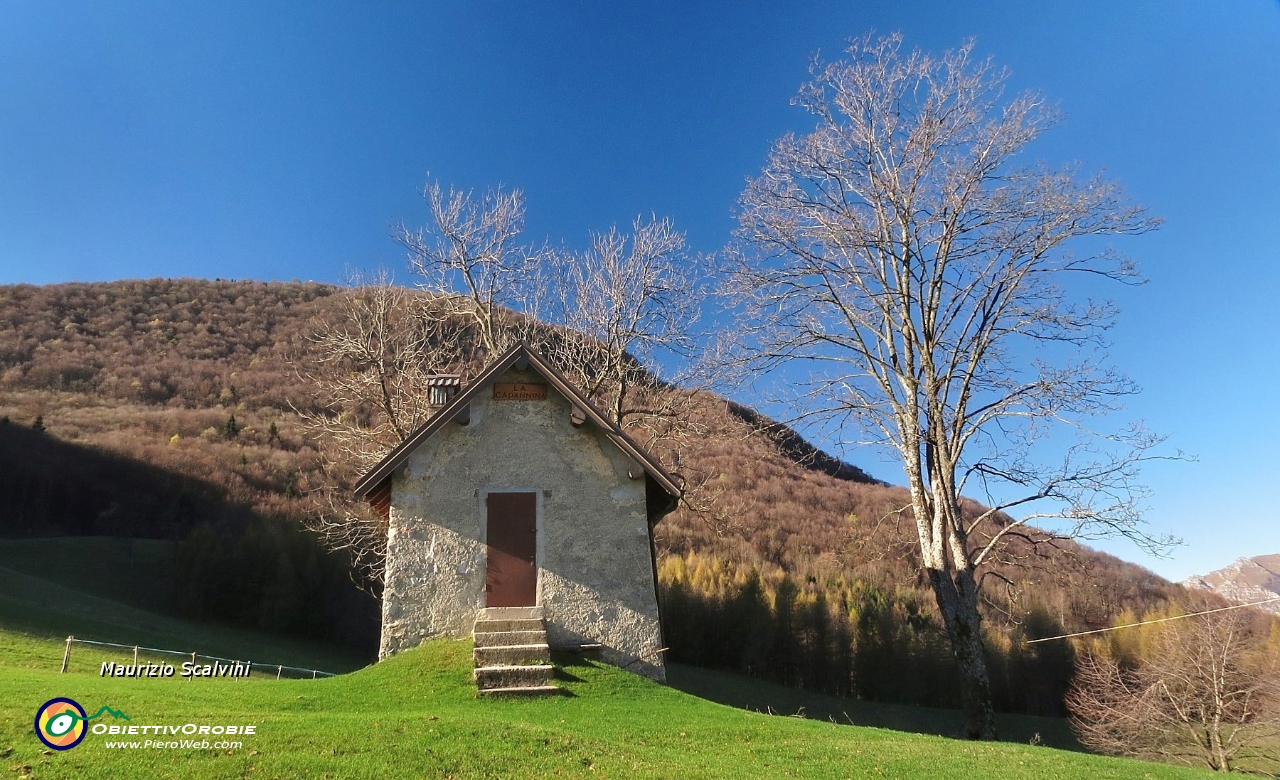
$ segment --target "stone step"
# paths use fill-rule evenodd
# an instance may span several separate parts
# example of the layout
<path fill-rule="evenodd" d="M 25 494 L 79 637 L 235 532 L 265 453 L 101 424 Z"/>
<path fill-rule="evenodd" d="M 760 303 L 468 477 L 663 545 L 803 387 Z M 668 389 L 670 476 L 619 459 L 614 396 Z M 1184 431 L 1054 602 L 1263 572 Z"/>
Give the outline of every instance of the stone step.
<path fill-rule="evenodd" d="M 526 619 L 542 620 L 544 616 L 542 606 L 530 606 L 526 607 L 492 607 L 480 609 L 478 620 Z"/>
<path fill-rule="evenodd" d="M 528 697 L 554 695 L 563 693 L 563 689 L 553 685 L 524 687 L 495 688 L 483 689 L 478 690 L 478 695 L 484 697 L 515 696 L 521 696 Z"/>
<path fill-rule="evenodd" d="M 550 664 L 550 650 L 546 643 L 541 644 L 513 645 L 475 648 L 473 656 L 476 667 L 489 666 L 529 664 Z"/>
<path fill-rule="evenodd" d="M 490 647 L 499 647 L 516 645 L 547 644 L 547 638 L 545 630 L 528 630 L 520 631 L 478 632 L 474 633 L 475 648 Z"/>
<path fill-rule="evenodd" d="M 543 621 L 537 618 L 519 619 L 515 618 L 505 619 L 491 619 L 479 618 L 474 625 L 473 633 L 542 630 L 544 626 Z"/>
<path fill-rule="evenodd" d="M 538 687 L 549 685 L 554 673 L 554 667 L 548 663 L 538 665 L 498 665 L 475 668 L 474 676 L 478 686 L 482 690 L 501 688 Z"/>

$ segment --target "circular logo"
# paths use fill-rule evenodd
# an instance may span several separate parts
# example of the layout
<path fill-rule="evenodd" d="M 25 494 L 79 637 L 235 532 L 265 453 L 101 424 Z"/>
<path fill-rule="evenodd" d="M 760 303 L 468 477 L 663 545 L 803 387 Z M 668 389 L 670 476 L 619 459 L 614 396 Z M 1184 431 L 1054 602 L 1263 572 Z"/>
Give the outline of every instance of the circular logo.
<path fill-rule="evenodd" d="M 55 750 L 67 750 L 76 746 L 83 740 L 87 732 L 86 711 L 75 701 L 68 698 L 54 698 L 42 705 L 36 713 L 34 724 L 36 734 L 45 745 Z"/>

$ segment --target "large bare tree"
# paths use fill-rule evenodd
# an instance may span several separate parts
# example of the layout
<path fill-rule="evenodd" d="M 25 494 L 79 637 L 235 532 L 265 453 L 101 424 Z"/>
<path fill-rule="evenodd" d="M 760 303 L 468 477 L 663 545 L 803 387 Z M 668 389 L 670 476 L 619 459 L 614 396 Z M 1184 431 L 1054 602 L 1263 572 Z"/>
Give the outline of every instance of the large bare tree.
<path fill-rule="evenodd" d="M 972 43 L 937 57 L 903 48 L 900 36 L 852 40 L 842 59 L 812 64 L 811 79 L 793 100 L 817 121 L 812 133 L 785 135 L 772 146 L 766 165 L 742 194 L 732 287 L 744 308 L 737 327 L 743 364 L 759 371 L 788 367 L 783 375 L 801 390 L 799 419 L 890 448 L 901 459 L 910 493 L 919 554 L 961 672 L 969 738 L 995 738 L 995 724 L 982 646 L 979 604 L 981 578 L 1007 541 L 1035 542 L 1063 535 L 1090 538 L 1120 534 L 1156 550 L 1164 542 L 1143 532 L 1136 505 L 1143 496 L 1133 477 L 1159 439 L 1135 428 L 1094 437 L 1083 425 L 1136 387 L 1102 362 L 1097 350 L 1115 315 L 1111 305 L 1091 300 L 1075 303 L 1062 284 L 1069 278 L 1137 282 L 1132 264 L 1087 237 L 1144 233 L 1157 224 L 1106 179 L 1021 163 L 1024 148 L 1058 119 L 1038 94 L 1004 95 L 1005 73 L 973 55 Z M 963 511 L 961 495 L 985 490 L 990 510 Z M 1077 438 L 1050 437 L 1059 421 Z"/>
<path fill-rule="evenodd" d="M 1078 661 L 1076 677 L 1067 701 L 1075 728 L 1085 746 L 1098 751 L 1205 767 L 1221 772 L 1250 771 L 1270 776 L 1280 769 L 1280 657 L 1274 648 L 1265 650 L 1252 629 L 1258 618 L 1241 610 L 1188 618 L 1162 626 L 1138 666 L 1128 670 L 1100 648 L 1084 654 Z"/>

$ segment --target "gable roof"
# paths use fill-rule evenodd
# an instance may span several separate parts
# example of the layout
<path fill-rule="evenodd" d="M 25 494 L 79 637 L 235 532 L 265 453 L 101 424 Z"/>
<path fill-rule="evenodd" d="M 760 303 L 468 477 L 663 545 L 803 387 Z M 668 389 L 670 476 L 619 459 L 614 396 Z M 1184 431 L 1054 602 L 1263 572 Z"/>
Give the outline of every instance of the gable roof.
<path fill-rule="evenodd" d="M 387 455 L 355 484 L 354 491 L 357 498 L 365 498 L 404 464 L 418 447 L 466 409 L 473 398 L 509 369 L 523 361 L 539 373 L 589 421 L 596 426 L 621 450 L 639 465 L 660 487 L 674 498 L 679 498 L 681 491 L 674 478 L 662 468 L 655 458 L 610 420 L 565 377 L 533 348 L 524 342 L 520 342 L 509 349 Z"/>

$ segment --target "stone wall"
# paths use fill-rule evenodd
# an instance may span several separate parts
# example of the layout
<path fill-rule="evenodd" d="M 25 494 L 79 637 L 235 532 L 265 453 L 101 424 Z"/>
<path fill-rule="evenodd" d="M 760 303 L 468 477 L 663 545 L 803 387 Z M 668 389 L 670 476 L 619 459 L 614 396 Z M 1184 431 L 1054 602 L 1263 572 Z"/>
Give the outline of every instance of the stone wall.
<path fill-rule="evenodd" d="M 538 604 L 544 607 L 550 643 L 554 648 L 599 642 L 604 660 L 662 681 L 666 678 L 661 656 L 654 653 L 661 645 L 643 477 L 628 477 L 629 459 L 593 425 L 572 426 L 569 402 L 549 386 L 547 400 L 495 402 L 491 388 L 483 388 L 471 402 L 469 425 L 448 424 L 423 444 L 393 478 L 391 516 L 383 607 L 382 658 L 432 637 L 469 635 L 478 609 L 485 605 L 485 500 L 488 492 L 536 490 L 538 513 Z M 510 371 L 497 381 L 542 383 L 539 374 Z"/>

